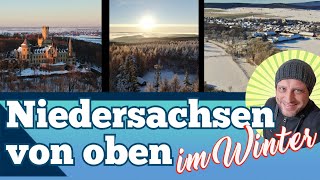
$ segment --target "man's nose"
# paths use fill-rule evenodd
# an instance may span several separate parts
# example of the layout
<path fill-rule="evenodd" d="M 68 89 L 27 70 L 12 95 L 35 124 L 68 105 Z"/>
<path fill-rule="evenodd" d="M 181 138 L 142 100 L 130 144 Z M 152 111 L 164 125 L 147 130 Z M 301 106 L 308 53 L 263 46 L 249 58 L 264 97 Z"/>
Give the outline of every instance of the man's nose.
<path fill-rule="evenodd" d="M 287 103 L 294 102 L 295 98 L 294 92 L 290 91 L 289 90 L 286 94 L 285 98 Z"/>

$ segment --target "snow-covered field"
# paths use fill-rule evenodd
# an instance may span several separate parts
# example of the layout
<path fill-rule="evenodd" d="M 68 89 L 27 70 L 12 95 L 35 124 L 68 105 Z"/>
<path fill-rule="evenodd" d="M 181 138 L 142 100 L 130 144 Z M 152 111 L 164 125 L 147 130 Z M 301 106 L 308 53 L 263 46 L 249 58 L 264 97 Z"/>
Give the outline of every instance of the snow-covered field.
<path fill-rule="evenodd" d="M 242 14 L 247 13 L 260 14 L 269 16 L 273 17 L 284 18 L 294 20 L 299 20 L 311 22 L 320 22 L 320 11 L 314 10 L 291 9 L 286 9 L 276 8 L 272 9 L 268 8 L 256 8 L 242 7 L 240 8 L 235 8 L 224 10 L 222 10 L 226 12 L 219 12 L 219 14 Z M 259 18 L 261 18 L 260 15 Z M 218 9 L 221 10 L 223 9 Z"/>
<path fill-rule="evenodd" d="M 65 74 L 69 72 L 69 71 L 66 70 L 62 71 L 55 71 L 49 72 L 47 71 L 33 70 L 31 68 L 27 68 L 27 69 L 22 70 L 20 75 L 19 73 L 18 76 L 25 77 L 31 76 L 44 75 L 52 75 Z"/>
<path fill-rule="evenodd" d="M 44 71 L 37 69 L 34 70 L 30 68 L 27 68 L 21 71 L 21 73 L 18 73 L 17 76 L 24 77 L 35 76 L 44 75 L 48 76 L 53 75 L 60 75 L 70 73 L 75 71 L 78 72 L 87 73 L 85 72 L 90 72 L 90 70 L 87 70 L 83 68 L 84 69 L 76 69 L 73 71 L 62 70 L 58 71 Z M 58 65 L 60 64 L 56 64 L 54 65 Z"/>
<path fill-rule="evenodd" d="M 169 70 L 162 70 L 161 73 L 161 80 L 167 79 L 170 83 L 170 80 L 174 77 L 175 73 Z M 147 83 L 154 84 L 155 80 L 155 72 L 153 71 L 151 71 L 147 73 L 142 77 Z M 185 74 L 177 74 L 181 85 L 183 85 L 183 81 L 185 76 Z M 197 77 L 197 75 L 193 74 L 189 74 L 189 79 L 192 83 Z M 146 86 L 142 86 L 140 89 L 141 92 L 145 91 Z"/>
<path fill-rule="evenodd" d="M 82 35 L 78 36 L 68 36 L 66 37 L 70 37 L 77 40 L 81 40 L 86 42 L 90 42 L 98 44 L 102 44 L 102 38 L 99 36 L 91 36 L 85 35 Z"/>
<path fill-rule="evenodd" d="M 204 56 L 204 79 L 208 85 L 212 85 L 216 87 L 216 89 L 223 90 L 229 92 L 229 91 L 234 92 L 245 92 L 248 81 L 248 78 L 238 64 L 234 61 L 230 55 L 225 52 L 222 48 L 212 43 L 206 42 L 204 47 L 205 51 Z"/>
<path fill-rule="evenodd" d="M 314 53 L 314 54 L 319 55 L 320 55 L 320 40 L 313 38 L 309 38 L 311 39 L 294 40 L 281 43 L 279 43 L 275 44 L 276 47 L 281 49 L 284 50 L 303 50 Z"/>

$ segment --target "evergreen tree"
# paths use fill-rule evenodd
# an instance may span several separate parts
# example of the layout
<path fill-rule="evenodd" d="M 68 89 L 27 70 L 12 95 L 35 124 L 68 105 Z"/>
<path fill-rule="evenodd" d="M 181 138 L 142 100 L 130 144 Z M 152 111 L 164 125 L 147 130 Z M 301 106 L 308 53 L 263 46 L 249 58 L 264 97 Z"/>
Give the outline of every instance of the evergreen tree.
<path fill-rule="evenodd" d="M 159 92 L 170 92 L 171 91 L 169 83 L 167 79 L 166 78 L 162 81 L 161 81 L 159 89 Z"/>
<path fill-rule="evenodd" d="M 181 87 L 180 84 L 180 82 L 177 74 L 176 73 L 172 79 L 170 85 L 171 83 L 171 92 L 179 92 Z"/>
<path fill-rule="evenodd" d="M 128 61 L 128 65 L 129 63 L 128 67 L 129 71 L 128 70 L 129 76 L 129 92 L 137 92 L 139 91 L 138 84 L 137 75 L 138 77 L 137 73 L 137 69 L 136 58 L 133 56 L 129 56 Z"/>
<path fill-rule="evenodd" d="M 199 92 L 199 80 L 195 80 L 192 87 L 193 87 L 192 93 L 193 92 Z"/>
<path fill-rule="evenodd" d="M 156 90 L 152 84 L 148 83 L 147 84 L 145 90 L 145 92 L 156 92 Z"/>
<path fill-rule="evenodd" d="M 162 65 L 160 63 L 161 60 L 159 59 L 157 64 L 155 65 L 154 66 L 155 70 L 155 74 L 154 85 L 156 87 L 156 91 L 159 91 L 159 87 L 161 84 L 161 75 Z"/>
<path fill-rule="evenodd" d="M 139 91 L 138 87 L 137 78 L 137 69 L 136 64 L 135 57 L 131 55 L 128 55 L 125 60 L 120 66 L 119 69 L 119 73 L 117 76 L 117 84 L 116 86 L 118 91 L 121 92 L 135 92 Z"/>
<path fill-rule="evenodd" d="M 189 77 L 189 75 L 188 71 L 186 71 L 183 82 L 185 86 L 190 86 L 191 85 Z"/>

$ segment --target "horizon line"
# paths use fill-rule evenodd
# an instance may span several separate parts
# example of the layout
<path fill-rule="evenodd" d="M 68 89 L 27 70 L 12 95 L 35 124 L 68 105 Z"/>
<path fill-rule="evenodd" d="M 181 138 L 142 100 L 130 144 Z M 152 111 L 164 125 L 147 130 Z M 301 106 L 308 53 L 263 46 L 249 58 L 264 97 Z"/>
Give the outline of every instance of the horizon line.
<path fill-rule="evenodd" d="M 38 26 L 1 26 L 0 24 L 0 28 L 43 28 L 41 27 L 46 26 L 50 28 L 77 28 L 81 27 L 79 28 L 92 27 L 97 27 L 102 28 L 102 26 L 100 25 L 93 25 L 77 26 L 50 26 L 46 25 Z"/>
<path fill-rule="evenodd" d="M 266 3 L 252 2 L 254 3 L 250 2 L 203 2 L 206 3 L 211 3 L 220 4 L 218 3 L 223 4 L 294 4 L 305 3 L 316 2 L 320 2 L 319 0 L 318 1 L 316 0 L 312 1 L 314 0 L 309 0 L 311 1 L 307 1 L 291 2 L 274 2 Z"/>
<path fill-rule="evenodd" d="M 200 25 L 196 24 L 156 24 L 153 26 L 158 27 L 196 27 Z M 140 24 L 110 24 L 110 27 L 134 27 L 141 26 Z"/>

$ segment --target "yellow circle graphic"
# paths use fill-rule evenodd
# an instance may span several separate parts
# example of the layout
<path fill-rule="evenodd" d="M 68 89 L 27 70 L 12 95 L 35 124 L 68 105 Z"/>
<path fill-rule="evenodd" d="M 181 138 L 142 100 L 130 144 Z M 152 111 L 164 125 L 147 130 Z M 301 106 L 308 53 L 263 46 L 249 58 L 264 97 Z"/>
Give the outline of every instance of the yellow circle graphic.
<path fill-rule="evenodd" d="M 319 81 L 320 77 L 320 57 L 312 53 L 306 51 L 298 50 L 291 50 L 287 51 L 284 51 L 276 54 L 270 57 L 261 63 L 256 69 L 252 75 L 248 83 L 246 91 L 246 97 L 245 99 L 247 108 L 254 107 L 260 107 L 264 106 L 266 101 L 270 98 L 275 96 L 275 75 L 279 67 L 285 62 L 292 59 L 298 59 L 302 60 L 306 62 L 311 66 L 315 73 L 317 81 L 310 97 L 319 108 L 320 106 L 320 85 Z"/>

